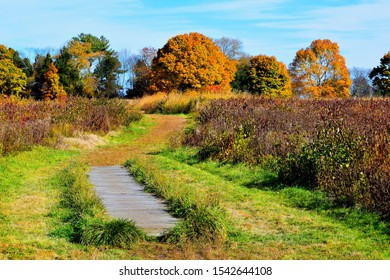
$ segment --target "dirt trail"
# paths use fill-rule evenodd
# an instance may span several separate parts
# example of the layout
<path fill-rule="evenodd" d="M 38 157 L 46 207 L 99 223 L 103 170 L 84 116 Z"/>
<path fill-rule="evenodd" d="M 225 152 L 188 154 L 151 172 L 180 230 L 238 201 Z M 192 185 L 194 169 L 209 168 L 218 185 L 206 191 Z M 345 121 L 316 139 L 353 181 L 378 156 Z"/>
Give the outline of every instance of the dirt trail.
<path fill-rule="evenodd" d="M 92 166 L 102 166 L 121 165 L 128 159 L 137 155 L 150 153 L 151 152 L 160 149 L 169 142 L 170 138 L 184 127 L 186 121 L 183 117 L 168 115 L 148 115 L 148 117 L 154 120 L 155 124 L 148 133 L 130 143 L 128 143 L 121 145 L 116 145 L 111 147 L 96 149 L 88 152 L 82 156 L 82 161 L 88 163 Z"/>

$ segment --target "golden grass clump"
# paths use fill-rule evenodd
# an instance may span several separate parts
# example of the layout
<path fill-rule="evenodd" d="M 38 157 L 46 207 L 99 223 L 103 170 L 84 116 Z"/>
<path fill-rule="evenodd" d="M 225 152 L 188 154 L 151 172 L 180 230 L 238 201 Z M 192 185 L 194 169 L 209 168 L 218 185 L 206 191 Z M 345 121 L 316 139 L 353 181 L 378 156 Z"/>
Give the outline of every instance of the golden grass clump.
<path fill-rule="evenodd" d="M 147 95 L 137 100 L 130 102 L 136 109 L 144 111 L 146 113 L 153 113 L 176 114 L 184 113 L 185 114 L 190 113 L 197 110 L 200 105 L 210 100 L 219 99 L 227 99 L 242 96 L 242 94 L 236 94 L 232 92 L 198 91 L 192 90 L 188 90 L 184 92 L 174 91 L 167 93 L 160 92 L 152 95 Z"/>

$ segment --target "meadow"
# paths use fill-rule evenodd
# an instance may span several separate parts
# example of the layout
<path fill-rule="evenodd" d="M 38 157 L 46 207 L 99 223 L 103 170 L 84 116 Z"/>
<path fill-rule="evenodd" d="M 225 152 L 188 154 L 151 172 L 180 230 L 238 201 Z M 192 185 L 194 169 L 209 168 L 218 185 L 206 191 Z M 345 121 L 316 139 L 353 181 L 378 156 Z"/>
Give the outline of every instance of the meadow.
<path fill-rule="evenodd" d="M 390 102 L 386 99 L 369 99 L 311 100 L 256 98 L 248 96 L 216 93 L 175 93 L 166 95 L 161 94 L 136 100 L 107 100 L 69 99 L 67 103 L 1 99 L 0 107 L 2 155 L 0 159 L 0 259 L 390 259 L 390 230 L 388 221 L 389 169 L 389 116 Z M 165 198 L 172 214 L 181 219 L 181 223 L 157 239 L 147 236 L 131 222 L 109 218 L 86 175 L 90 165 L 124 164 L 137 179 L 145 185 L 145 190 Z M 81 139 L 87 134 L 94 135 L 103 141 L 90 146 L 62 145 L 71 138 Z M 161 113 L 152 115 L 143 113 Z"/>
<path fill-rule="evenodd" d="M 232 163 L 244 162 L 250 164 L 272 165 L 280 182 L 289 185 L 299 185 L 309 189 L 324 191 L 336 204 L 361 207 L 378 212 L 388 219 L 390 211 L 390 101 L 386 99 L 346 99 L 316 100 L 253 98 L 234 99 L 213 101 L 199 111 L 198 124 L 184 141 L 189 145 L 199 147 L 199 158 L 210 158 Z"/>

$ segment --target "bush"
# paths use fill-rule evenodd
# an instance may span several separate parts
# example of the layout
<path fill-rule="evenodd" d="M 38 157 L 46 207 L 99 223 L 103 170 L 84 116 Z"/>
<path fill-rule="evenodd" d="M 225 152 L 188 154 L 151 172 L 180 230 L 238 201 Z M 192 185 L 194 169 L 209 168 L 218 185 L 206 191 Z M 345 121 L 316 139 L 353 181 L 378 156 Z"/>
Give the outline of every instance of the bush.
<path fill-rule="evenodd" d="M 270 159 L 277 162 L 276 170 L 281 181 L 291 185 L 299 185 L 326 192 L 335 202 L 344 205 L 352 205 L 379 212 L 385 217 L 390 217 L 390 99 L 318 99 L 314 100 L 257 98 L 252 97 L 227 100 L 213 100 L 199 111 L 198 124 L 186 138 L 184 144 L 200 147 L 198 156 L 202 159 L 209 158 L 235 163 L 244 162 L 252 164 L 263 164 Z"/>
<path fill-rule="evenodd" d="M 127 126 L 131 122 L 139 120 L 142 116 L 141 112 L 130 109 L 126 101 L 117 99 L 97 99 L 75 98 L 67 98 L 66 102 L 61 103 L 53 101 L 49 102 L 43 101 L 13 98 L 0 98 L 0 151 L 2 155 L 16 151 L 27 150 L 34 145 L 49 145 L 53 144 L 61 137 L 71 137 L 78 133 L 90 132 L 95 133 L 106 133 L 123 125 Z"/>
<path fill-rule="evenodd" d="M 113 220 L 107 221 L 98 220 L 86 226 L 82 233 L 81 239 L 81 243 L 85 245 L 107 245 L 124 248 L 128 246 L 139 241 L 145 240 L 146 236 L 144 232 L 136 226 L 134 222 L 124 219 L 117 219 Z"/>

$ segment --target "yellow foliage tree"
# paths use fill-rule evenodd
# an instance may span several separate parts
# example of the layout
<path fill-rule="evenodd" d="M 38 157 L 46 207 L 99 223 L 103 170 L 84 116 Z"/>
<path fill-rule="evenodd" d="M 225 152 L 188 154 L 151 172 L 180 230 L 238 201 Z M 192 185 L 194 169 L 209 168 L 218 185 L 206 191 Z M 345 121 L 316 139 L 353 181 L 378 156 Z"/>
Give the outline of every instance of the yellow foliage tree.
<path fill-rule="evenodd" d="M 292 63 L 290 64 L 289 69 L 292 82 L 293 91 L 298 95 L 317 97 L 348 97 L 350 94 L 350 88 L 352 84 L 344 57 L 339 54 L 339 45 L 327 39 L 323 40 L 318 39 L 312 42 L 309 48 L 298 50 Z"/>
<path fill-rule="evenodd" d="M 153 60 L 151 78 L 151 91 L 163 91 L 167 92 L 173 90 L 202 89 L 212 86 L 218 86 L 222 89 L 229 90 L 230 86 L 235 70 L 235 63 L 229 60 L 213 42 L 210 38 L 198 33 L 191 33 L 173 37 L 158 51 L 157 57 Z"/>
<path fill-rule="evenodd" d="M 12 58 L 12 50 L 3 45 L 0 45 L 0 96 L 3 95 L 24 94 L 25 92 L 27 82 L 27 78 L 25 73 L 13 63 Z"/>
<path fill-rule="evenodd" d="M 278 61 L 274 56 L 260 55 L 253 57 L 249 60 L 249 64 L 246 70 L 246 74 L 248 81 L 248 90 L 253 93 L 267 96 L 280 97 L 288 97 L 292 95 L 290 77 L 286 67 L 284 63 Z"/>

